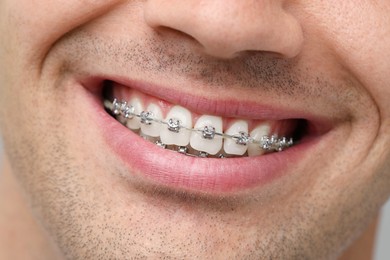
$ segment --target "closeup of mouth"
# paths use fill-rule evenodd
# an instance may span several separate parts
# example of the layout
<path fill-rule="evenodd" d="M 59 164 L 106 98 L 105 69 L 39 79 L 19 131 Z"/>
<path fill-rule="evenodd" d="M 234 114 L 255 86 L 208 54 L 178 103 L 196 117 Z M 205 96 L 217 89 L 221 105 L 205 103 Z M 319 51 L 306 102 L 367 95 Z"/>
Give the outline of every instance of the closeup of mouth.
<path fill-rule="evenodd" d="M 295 112 L 278 110 L 260 105 L 252 105 L 244 101 L 210 100 L 189 95 L 159 86 L 119 79 L 111 80 L 104 79 L 99 81 L 99 90 L 93 89 L 97 94 L 103 116 L 102 126 L 108 144 L 133 171 L 136 175 L 150 180 L 155 184 L 180 189 L 211 193 L 222 193 L 238 191 L 264 184 L 288 172 L 292 162 L 294 162 L 319 140 L 331 128 L 323 121 L 301 117 Z"/>
<path fill-rule="evenodd" d="M 259 120 L 231 119 L 213 115 L 198 115 L 181 106 L 170 104 L 123 86 L 117 86 L 105 90 L 115 97 L 104 97 L 104 104 L 107 111 L 115 117 L 118 121 L 138 135 L 162 148 L 181 153 L 185 155 L 206 158 L 230 158 L 240 156 L 258 156 L 268 152 L 281 151 L 293 145 L 294 141 L 292 136 L 297 129 L 298 122 L 294 120 L 267 121 Z"/>

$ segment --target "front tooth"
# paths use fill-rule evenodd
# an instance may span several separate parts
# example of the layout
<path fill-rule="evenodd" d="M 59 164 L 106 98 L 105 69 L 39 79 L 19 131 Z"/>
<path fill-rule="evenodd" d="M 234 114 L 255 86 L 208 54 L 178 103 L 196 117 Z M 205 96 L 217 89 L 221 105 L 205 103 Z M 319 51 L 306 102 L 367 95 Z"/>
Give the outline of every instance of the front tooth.
<path fill-rule="evenodd" d="M 216 135 L 212 137 L 207 138 L 203 137 L 202 132 L 192 132 L 190 142 L 191 147 L 199 151 L 205 152 L 212 155 L 217 154 L 221 150 L 222 146 L 222 138 Z M 222 117 L 203 115 L 197 121 L 194 128 L 197 129 L 203 129 L 206 127 L 211 126 L 215 128 L 215 132 L 222 133 Z"/>
<path fill-rule="evenodd" d="M 248 145 L 246 144 L 238 144 L 236 140 L 237 139 L 226 138 L 224 141 L 224 150 L 227 154 L 242 155 L 247 151 Z M 242 132 L 247 134 L 248 132 L 248 124 L 246 121 L 242 120 L 237 120 L 225 131 L 225 135 L 226 134 L 234 136 L 239 136 L 239 133 Z"/>
<path fill-rule="evenodd" d="M 142 124 L 141 126 L 141 130 L 143 134 L 153 137 L 157 137 L 160 136 L 161 126 L 161 124 L 157 122 L 152 122 L 150 125 L 146 124 Z M 152 104 L 149 104 L 146 110 L 153 113 L 153 119 L 160 120 L 162 120 L 162 112 L 159 106 L 155 104 L 151 103 Z"/>
<path fill-rule="evenodd" d="M 256 127 L 256 128 L 251 131 L 250 135 L 253 139 L 257 140 L 260 140 L 262 137 L 266 135 L 269 136 L 270 132 L 270 126 L 267 124 L 263 124 Z M 250 143 L 248 149 L 248 156 L 256 156 L 264 154 L 265 151 L 262 149 L 258 143 Z"/>
<path fill-rule="evenodd" d="M 135 114 L 139 114 L 143 111 L 143 107 L 141 102 L 139 98 L 134 97 L 129 101 L 129 105 L 133 106 L 134 108 L 134 112 Z M 136 116 L 135 116 L 132 118 L 127 120 L 126 126 L 131 129 L 136 130 L 140 128 L 141 127 L 140 118 Z"/>
<path fill-rule="evenodd" d="M 163 126 L 160 133 L 160 139 L 162 143 L 169 145 L 186 146 L 189 144 L 191 132 L 184 128 L 180 128 L 177 132 L 169 130 L 168 126 Z M 180 106 L 173 106 L 168 113 L 165 120 L 167 123 L 171 119 L 176 119 L 180 120 L 180 126 L 188 128 L 192 128 L 192 119 L 191 112 L 184 108 Z"/>

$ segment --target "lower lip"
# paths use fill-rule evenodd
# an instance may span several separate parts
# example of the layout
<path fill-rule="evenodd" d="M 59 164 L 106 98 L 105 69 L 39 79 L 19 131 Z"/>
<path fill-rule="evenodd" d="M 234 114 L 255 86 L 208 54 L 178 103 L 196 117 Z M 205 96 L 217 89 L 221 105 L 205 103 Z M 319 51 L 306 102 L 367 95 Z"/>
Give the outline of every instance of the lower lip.
<path fill-rule="evenodd" d="M 279 153 L 273 153 L 256 157 L 247 157 L 226 159 L 200 158 L 189 157 L 173 151 L 163 149 L 150 142 L 145 140 L 122 125 L 108 114 L 103 108 L 102 102 L 94 97 L 91 104 L 96 112 L 96 117 L 95 119 L 98 123 L 107 144 L 123 161 L 134 173 L 139 172 L 144 179 L 155 184 L 180 190 L 187 190 L 197 192 L 204 192 L 216 194 L 223 193 L 232 193 L 255 187 L 260 187 L 277 179 L 287 174 L 293 173 L 292 164 L 297 164 L 311 148 L 314 144 L 316 139 L 299 144 Z"/>
<path fill-rule="evenodd" d="M 122 125 L 101 109 L 98 115 L 97 119 L 103 131 L 103 135 L 109 147 L 114 151 L 133 172 L 138 172 L 154 184 L 166 186 L 176 189 L 212 193 L 228 193 L 241 191 L 249 188 L 262 186 L 292 171 L 291 165 L 297 163 L 300 158 L 304 158 L 304 154 L 312 142 L 292 147 L 285 151 L 278 153 L 274 153 L 256 157 L 248 157 L 228 159 L 213 159 L 195 158 L 183 155 L 169 150 L 165 150 L 152 143 L 145 140 Z"/>

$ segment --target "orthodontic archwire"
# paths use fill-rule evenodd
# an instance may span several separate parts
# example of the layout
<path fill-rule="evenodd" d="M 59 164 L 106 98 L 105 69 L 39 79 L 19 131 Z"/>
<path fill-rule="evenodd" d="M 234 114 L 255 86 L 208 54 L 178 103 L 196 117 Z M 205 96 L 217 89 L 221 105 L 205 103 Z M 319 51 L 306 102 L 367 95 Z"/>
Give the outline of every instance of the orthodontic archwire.
<path fill-rule="evenodd" d="M 234 140 L 239 145 L 257 144 L 262 149 L 268 152 L 275 151 L 280 152 L 294 144 L 293 138 L 279 137 L 274 134 L 270 136 L 266 134 L 257 140 L 251 137 L 248 133 L 240 131 L 239 133 L 232 135 L 216 132 L 214 127 L 211 125 L 207 125 L 202 128 L 189 128 L 182 125 L 180 120 L 176 118 L 171 118 L 166 121 L 154 118 L 153 117 L 153 113 L 149 111 L 143 111 L 138 114 L 133 106 L 128 104 L 126 101 L 119 101 L 115 98 L 112 102 L 108 100 L 104 100 L 104 107 L 116 116 L 122 116 L 126 119 L 131 119 L 137 116 L 140 120 L 141 124 L 150 125 L 154 123 L 158 123 L 167 126 L 168 130 L 175 133 L 179 133 L 182 129 L 193 132 L 197 132 L 205 139 L 211 140 L 217 137 Z M 185 147 L 179 147 L 178 152 L 186 153 Z M 155 143 L 164 149 L 166 145 L 160 142 Z M 201 152 L 199 157 L 203 157 Z M 208 155 L 205 152 L 204 157 Z"/>

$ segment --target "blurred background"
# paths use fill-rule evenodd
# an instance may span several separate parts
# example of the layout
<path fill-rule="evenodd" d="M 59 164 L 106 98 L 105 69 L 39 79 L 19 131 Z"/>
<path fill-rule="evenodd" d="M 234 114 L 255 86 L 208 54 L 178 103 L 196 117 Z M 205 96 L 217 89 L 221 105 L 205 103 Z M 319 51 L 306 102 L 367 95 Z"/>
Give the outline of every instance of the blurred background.
<path fill-rule="evenodd" d="M 379 231 L 377 239 L 376 248 L 376 252 L 374 258 L 374 260 L 390 260 L 390 199 L 385 206 L 384 206 L 381 219 L 381 222 L 379 226 Z M 0 139 L 0 167 L 2 167 L 2 160 L 3 146 L 1 138 Z"/>

